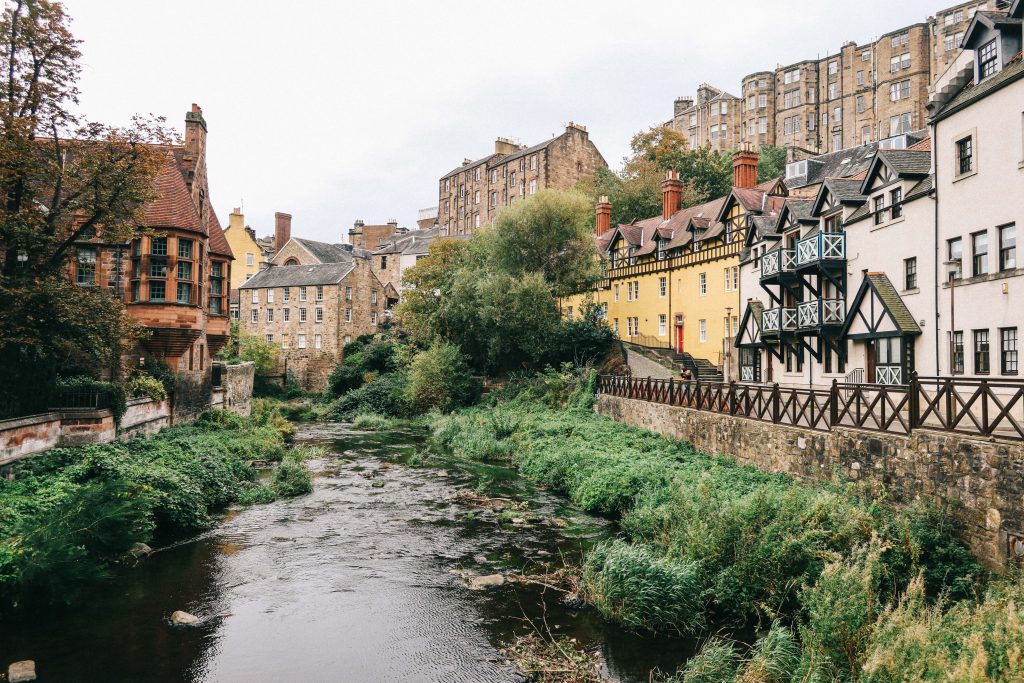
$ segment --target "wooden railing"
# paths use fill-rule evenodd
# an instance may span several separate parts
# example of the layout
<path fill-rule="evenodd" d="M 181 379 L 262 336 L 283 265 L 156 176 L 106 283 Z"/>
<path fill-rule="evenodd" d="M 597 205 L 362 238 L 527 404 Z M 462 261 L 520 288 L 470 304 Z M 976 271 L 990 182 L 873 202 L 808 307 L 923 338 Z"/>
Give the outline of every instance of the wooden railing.
<path fill-rule="evenodd" d="M 908 384 L 898 385 L 834 382 L 827 388 L 786 387 L 775 384 L 767 384 L 606 376 L 599 377 L 598 389 L 600 393 L 822 431 L 843 427 L 898 434 L 909 434 L 916 429 L 932 429 L 977 436 L 1024 440 L 1024 381 L 998 381 L 914 376 Z"/>

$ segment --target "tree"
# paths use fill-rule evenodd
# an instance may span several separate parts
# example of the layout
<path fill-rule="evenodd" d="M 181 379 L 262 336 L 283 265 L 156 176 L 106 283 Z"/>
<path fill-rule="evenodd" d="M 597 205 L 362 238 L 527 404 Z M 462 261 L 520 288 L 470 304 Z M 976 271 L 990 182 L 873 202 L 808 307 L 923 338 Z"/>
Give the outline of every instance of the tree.
<path fill-rule="evenodd" d="M 154 176 L 166 152 L 151 144 L 169 141 L 161 120 L 135 119 L 129 127 L 119 128 L 86 121 L 72 111 L 78 102 L 79 48 L 61 4 L 47 0 L 18 0 L 5 6 L 0 22 L 0 309 L 0 383 L 8 393 L 36 394 L 68 362 L 115 366 L 119 341 L 135 329 L 117 298 L 104 288 L 75 288 L 67 281 L 66 262 L 76 241 L 98 237 L 106 244 L 122 244 L 140 231 L 142 205 L 154 195 Z"/>
<path fill-rule="evenodd" d="M 758 182 L 764 182 L 784 176 L 787 157 L 787 152 L 785 147 L 781 147 L 770 145 L 762 145 L 759 150 L 758 171 Z"/>
<path fill-rule="evenodd" d="M 586 289 L 601 276 L 593 247 L 593 233 L 590 217 L 593 212 L 591 201 L 582 192 L 545 190 L 500 212 L 494 222 L 492 229 L 476 238 L 485 242 L 490 251 L 490 260 L 495 269 L 515 277 L 523 277 L 532 273 L 540 273 L 554 296 L 564 296 Z"/>

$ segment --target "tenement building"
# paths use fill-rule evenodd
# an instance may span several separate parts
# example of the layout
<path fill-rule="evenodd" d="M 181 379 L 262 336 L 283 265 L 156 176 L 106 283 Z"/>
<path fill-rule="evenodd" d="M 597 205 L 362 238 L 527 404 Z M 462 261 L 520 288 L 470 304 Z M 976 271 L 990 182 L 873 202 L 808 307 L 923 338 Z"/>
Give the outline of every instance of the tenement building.
<path fill-rule="evenodd" d="M 753 73 L 742 79 L 739 98 L 705 84 L 699 87 L 697 99 L 682 96 L 675 101 L 673 118 L 666 124 L 686 136 L 692 147 L 707 145 L 719 150 L 737 148 L 742 141 L 757 146 L 768 144 L 803 150 L 803 156 L 834 151 L 911 132 L 926 127 L 929 86 L 941 76 L 960 52 L 968 27 L 978 10 L 995 8 L 1001 0 L 973 0 L 944 9 L 922 22 L 895 29 L 868 43 L 847 42 L 834 54 Z"/>
<path fill-rule="evenodd" d="M 155 197 L 142 208 L 142 235 L 125 244 L 103 243 L 102 236 L 77 242 L 69 273 L 80 286 L 108 286 L 124 301 L 128 314 L 145 329 L 146 335 L 127 355 L 133 367 L 149 360 L 163 362 L 198 386 L 210 386 L 211 360 L 227 342 L 229 334 L 228 297 L 233 255 L 210 201 L 206 159 L 207 124 L 199 106 L 194 104 L 185 117 L 185 144 L 161 146 L 164 157 L 155 180 Z"/>
<path fill-rule="evenodd" d="M 564 300 L 563 309 L 570 319 L 586 305 L 596 304 L 616 335 L 625 342 L 663 353 L 701 379 L 719 377 L 727 364 L 740 316 L 740 255 L 747 232 L 758 217 L 775 217 L 788 192 L 780 178 L 757 184 L 757 153 L 741 150 L 734 158 L 734 186 L 729 194 L 700 205 L 680 208 L 684 184 L 672 170 L 662 184 L 663 214 L 629 224 L 610 225 L 611 205 L 603 198 L 596 208 L 596 244 L 607 278 L 593 290 Z"/>
<path fill-rule="evenodd" d="M 344 345 L 359 335 L 376 332 L 385 311 L 384 287 L 372 272 L 370 261 L 349 253 L 349 258 L 331 262 L 281 266 L 272 265 L 240 286 L 240 325 L 244 332 L 255 335 L 281 348 L 279 374 L 290 378 L 308 390 L 322 390 L 331 371 L 342 358 Z"/>
<path fill-rule="evenodd" d="M 593 176 L 597 168 L 607 167 L 607 163 L 590 138 L 585 126 L 570 122 L 563 133 L 539 144 L 531 146 L 520 145 L 508 139 L 498 138 L 495 144 L 494 153 L 474 161 L 466 158 L 461 165 L 441 177 L 438 188 L 439 203 L 437 221 L 443 235 L 470 234 L 492 220 L 500 209 L 544 189 L 566 190 Z"/>
<path fill-rule="evenodd" d="M 1019 377 L 1019 333 L 1024 324 L 1024 272 L 1017 260 L 1017 230 L 1024 218 L 1024 68 L 1022 56 L 1024 0 L 1018 0 L 1006 11 L 978 11 L 964 33 L 964 50 L 939 81 L 929 104 L 930 138 L 905 137 L 901 145 L 878 145 L 867 160 L 857 149 L 840 154 L 847 163 L 836 165 L 836 154 L 791 163 L 830 169 L 831 175 L 813 177 L 787 172 L 794 187 L 774 221 L 756 221 L 756 228 L 748 233 L 740 270 L 744 312 L 736 342 L 740 357 L 735 379 L 791 386 L 902 385 L 917 377 L 965 377 L 987 381 L 994 402 L 1010 388 L 998 380 Z M 1024 406 L 1010 402 L 991 408 L 1022 421 Z"/>

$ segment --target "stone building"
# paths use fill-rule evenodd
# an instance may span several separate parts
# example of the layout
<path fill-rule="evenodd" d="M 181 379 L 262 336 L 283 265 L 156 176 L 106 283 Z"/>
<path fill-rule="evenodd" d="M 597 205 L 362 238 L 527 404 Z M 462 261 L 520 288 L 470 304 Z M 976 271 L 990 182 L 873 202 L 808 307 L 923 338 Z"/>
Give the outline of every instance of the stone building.
<path fill-rule="evenodd" d="M 740 128 L 742 124 L 740 99 L 705 83 L 698 87 L 696 99 L 689 97 L 683 97 L 676 99 L 671 127 L 687 137 L 691 150 L 708 145 L 716 151 L 723 151 L 737 147 L 740 140 Z"/>
<path fill-rule="evenodd" d="M 363 220 L 357 219 L 352 227 L 348 232 L 348 244 L 358 249 L 365 249 L 371 251 L 378 249 L 383 243 L 398 234 L 404 234 L 408 232 L 407 228 L 399 227 L 396 219 L 390 219 L 386 224 L 370 225 L 365 224 Z"/>
<path fill-rule="evenodd" d="M 384 319 L 385 305 L 384 286 L 373 273 L 370 260 L 348 252 L 348 257 L 337 261 L 294 265 L 272 265 L 240 286 L 240 324 L 243 331 L 264 339 L 281 350 L 277 374 L 289 377 L 307 390 L 322 391 L 332 369 L 342 360 L 344 345 L 359 335 L 375 333 Z"/>
<path fill-rule="evenodd" d="M 166 156 L 155 180 L 156 197 L 143 207 L 143 235 L 123 244 L 103 243 L 100 237 L 76 243 L 69 268 L 71 277 L 81 286 L 105 286 L 111 288 L 125 304 L 128 314 L 149 333 L 126 355 L 134 367 L 149 360 L 162 362 L 185 377 L 209 398 L 212 360 L 229 338 L 228 297 L 233 255 L 211 203 L 206 160 L 207 125 L 200 107 L 194 103 L 185 118 L 185 144 L 160 147 Z"/>
<path fill-rule="evenodd" d="M 493 219 L 501 208 L 544 189 L 568 190 L 582 180 L 592 177 L 596 170 L 607 165 L 584 126 L 570 122 L 564 133 L 534 146 L 523 146 L 503 137 L 496 140 L 494 153 L 474 161 L 467 159 L 439 180 L 438 224 L 443 235 L 470 234 Z"/>
<path fill-rule="evenodd" d="M 861 44 L 847 42 L 834 54 L 753 73 L 742 79 L 739 99 L 706 84 L 700 86 L 696 102 L 690 97 L 676 98 L 673 117 L 666 125 L 687 136 L 693 146 L 709 145 L 718 150 L 734 149 L 743 141 L 756 147 L 767 144 L 792 148 L 804 156 L 830 152 L 923 129 L 927 122 L 929 88 L 946 70 L 959 53 L 967 27 L 979 9 L 994 8 L 1001 0 L 973 0 L 945 8 L 922 22 L 889 31 L 876 40 Z"/>

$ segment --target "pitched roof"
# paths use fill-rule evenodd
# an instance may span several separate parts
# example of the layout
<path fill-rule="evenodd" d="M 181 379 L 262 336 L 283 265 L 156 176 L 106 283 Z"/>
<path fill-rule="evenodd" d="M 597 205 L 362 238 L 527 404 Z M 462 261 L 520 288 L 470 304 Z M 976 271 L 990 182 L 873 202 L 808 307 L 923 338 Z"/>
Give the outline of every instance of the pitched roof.
<path fill-rule="evenodd" d="M 233 258 L 233 253 L 230 246 L 227 241 L 222 227 L 216 214 L 211 207 L 207 217 L 207 228 L 209 236 L 209 251 L 212 253 Z"/>
<path fill-rule="evenodd" d="M 498 155 L 497 153 L 494 153 L 469 163 L 462 164 L 441 177 L 441 180 L 451 177 L 465 170 L 473 168 L 481 164 L 485 164 Z"/>
<path fill-rule="evenodd" d="M 947 103 L 933 115 L 931 120 L 935 122 L 947 117 L 974 102 L 1024 77 L 1024 61 L 1020 52 L 1008 61 L 1001 71 L 977 84 L 972 80 L 966 85 Z"/>
<path fill-rule="evenodd" d="M 843 336 L 847 335 L 850 327 L 855 319 L 854 313 L 871 289 L 881 302 L 901 334 L 921 334 L 921 329 L 886 274 L 882 272 L 868 272 L 865 277 L 850 307 L 850 312 L 847 316 L 847 321 L 842 332 Z"/>
<path fill-rule="evenodd" d="M 259 272 L 240 286 L 240 290 L 275 287 L 307 286 L 337 284 L 356 267 L 353 262 L 341 263 L 336 262 L 311 265 L 279 266 L 271 266 Z"/>
<path fill-rule="evenodd" d="M 194 202 L 172 153 L 168 152 L 155 179 L 156 197 L 145 204 L 143 211 L 145 227 L 176 228 L 189 230 L 202 234 L 207 232 L 201 221 Z"/>
<path fill-rule="evenodd" d="M 345 245 L 322 242 L 307 239 L 295 238 L 291 238 L 302 246 L 321 263 L 330 263 L 351 262 L 353 256 L 353 252 L 348 250 Z"/>
<path fill-rule="evenodd" d="M 930 151 L 904 149 L 886 149 L 878 151 L 878 157 L 885 160 L 894 171 L 903 176 L 925 176 L 930 172 L 931 160 L 931 155 Z"/>

